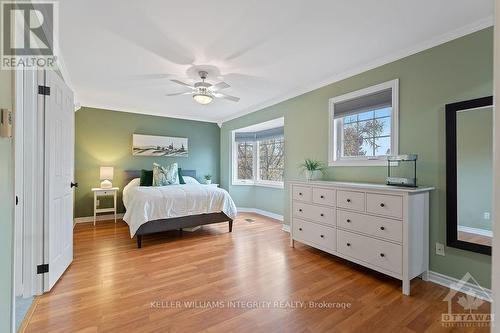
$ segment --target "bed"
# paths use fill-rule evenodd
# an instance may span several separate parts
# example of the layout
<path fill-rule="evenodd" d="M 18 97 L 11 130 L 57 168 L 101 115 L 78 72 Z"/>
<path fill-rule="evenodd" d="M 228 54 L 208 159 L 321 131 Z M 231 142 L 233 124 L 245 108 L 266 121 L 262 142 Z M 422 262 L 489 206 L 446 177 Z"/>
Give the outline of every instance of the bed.
<path fill-rule="evenodd" d="M 228 222 L 229 226 L 229 232 L 232 232 L 233 221 L 237 212 L 234 202 L 226 190 L 217 187 L 204 185 L 194 181 L 197 173 L 193 170 L 182 170 L 182 175 L 190 180 L 188 184 L 153 187 L 139 186 L 140 171 L 126 171 L 126 185 L 123 191 L 123 202 L 126 209 L 123 219 L 129 226 L 131 238 L 136 237 L 138 249 L 142 247 L 143 236 L 156 233 L 173 230 L 179 230 L 182 234 L 182 229 L 186 228 L 215 223 Z"/>

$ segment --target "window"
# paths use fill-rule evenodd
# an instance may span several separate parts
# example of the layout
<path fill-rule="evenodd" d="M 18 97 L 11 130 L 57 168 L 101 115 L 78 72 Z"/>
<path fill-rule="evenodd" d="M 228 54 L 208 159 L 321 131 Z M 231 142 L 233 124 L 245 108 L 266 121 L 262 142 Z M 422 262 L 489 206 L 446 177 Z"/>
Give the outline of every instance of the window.
<path fill-rule="evenodd" d="M 330 128 L 329 151 L 329 165 L 386 165 L 386 156 L 398 154 L 398 79 L 330 99 Z"/>
<path fill-rule="evenodd" d="M 256 125 L 251 126 L 233 131 L 233 185 L 256 185 L 278 187 L 283 187 L 284 161 L 284 135 L 283 118 L 280 119 Z"/>

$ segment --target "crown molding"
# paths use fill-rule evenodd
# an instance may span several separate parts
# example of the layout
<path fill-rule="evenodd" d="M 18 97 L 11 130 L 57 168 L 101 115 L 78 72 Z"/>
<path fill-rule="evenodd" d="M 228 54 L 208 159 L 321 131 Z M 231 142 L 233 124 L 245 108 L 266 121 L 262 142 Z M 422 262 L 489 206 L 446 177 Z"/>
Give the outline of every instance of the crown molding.
<path fill-rule="evenodd" d="M 257 104 L 226 118 L 219 121 L 220 123 L 224 123 L 251 113 L 256 112 L 279 103 L 334 83 L 376 68 L 437 46 L 481 30 L 490 27 L 494 25 L 494 17 L 492 15 L 485 18 L 464 26 L 460 28 L 444 34 L 435 37 L 411 47 L 394 53 L 388 56 L 381 57 L 375 60 L 353 69 L 340 73 L 334 75 L 330 77 L 290 91 L 278 97 L 270 99 L 262 103 Z"/>

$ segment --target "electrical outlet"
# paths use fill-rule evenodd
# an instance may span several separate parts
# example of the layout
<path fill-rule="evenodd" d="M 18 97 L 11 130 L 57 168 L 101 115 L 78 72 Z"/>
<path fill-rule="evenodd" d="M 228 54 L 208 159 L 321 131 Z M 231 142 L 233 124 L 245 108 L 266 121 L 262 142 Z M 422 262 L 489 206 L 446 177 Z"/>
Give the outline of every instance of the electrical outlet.
<path fill-rule="evenodd" d="M 437 255 L 445 256 L 444 245 L 445 244 L 437 243 L 435 245 L 435 251 Z"/>
<path fill-rule="evenodd" d="M 484 212 L 483 215 L 484 220 L 490 220 L 491 216 L 490 217 L 490 212 Z"/>

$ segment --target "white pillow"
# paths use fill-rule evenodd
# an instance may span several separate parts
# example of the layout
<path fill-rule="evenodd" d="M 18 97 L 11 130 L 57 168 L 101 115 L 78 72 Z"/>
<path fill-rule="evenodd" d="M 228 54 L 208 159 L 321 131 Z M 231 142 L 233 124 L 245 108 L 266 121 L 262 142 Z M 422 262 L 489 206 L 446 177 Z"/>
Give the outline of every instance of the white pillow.
<path fill-rule="evenodd" d="M 195 178 L 188 176 L 183 176 L 184 182 L 187 184 L 200 184 Z"/>

